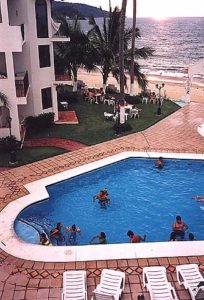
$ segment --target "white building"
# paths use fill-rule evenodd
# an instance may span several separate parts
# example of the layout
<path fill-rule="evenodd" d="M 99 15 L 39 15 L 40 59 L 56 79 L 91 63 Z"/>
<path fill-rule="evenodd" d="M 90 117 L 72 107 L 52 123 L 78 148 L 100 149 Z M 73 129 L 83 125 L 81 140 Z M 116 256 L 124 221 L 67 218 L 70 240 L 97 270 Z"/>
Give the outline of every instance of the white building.
<path fill-rule="evenodd" d="M 12 118 L 11 125 L 11 133 L 20 141 L 20 126 L 25 117 L 42 113 L 51 112 L 55 112 L 55 119 L 58 119 L 58 110 L 56 89 L 57 79 L 64 80 L 59 83 L 66 82 L 66 75 L 59 76 L 55 74 L 54 65 L 53 42 L 58 41 L 68 41 L 67 38 L 60 37 L 54 34 L 57 23 L 53 24 L 51 16 L 51 0 L 0 0 L 0 91 L 7 95 L 9 103 L 9 109 L 5 109 L 0 102 L 0 137 L 4 137 L 9 135 L 8 115 Z"/>

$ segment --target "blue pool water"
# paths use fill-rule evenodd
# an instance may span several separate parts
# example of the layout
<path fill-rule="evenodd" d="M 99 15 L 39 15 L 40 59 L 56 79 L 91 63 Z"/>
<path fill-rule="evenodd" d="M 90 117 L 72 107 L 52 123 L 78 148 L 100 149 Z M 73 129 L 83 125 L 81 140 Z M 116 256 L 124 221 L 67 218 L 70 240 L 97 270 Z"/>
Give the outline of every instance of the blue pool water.
<path fill-rule="evenodd" d="M 189 232 L 193 232 L 197 240 L 204 240 L 204 203 L 199 203 L 192 199 L 192 196 L 199 195 L 204 195 L 204 161 L 182 160 L 165 160 L 165 167 L 161 170 L 155 169 L 155 160 L 151 159 L 144 159 L 130 158 L 116 163 L 73 178 L 47 187 L 50 198 L 32 205 L 23 210 L 18 216 L 14 224 L 17 235 L 24 240 L 28 242 L 35 243 L 39 243 L 39 236 L 38 232 L 43 232 L 49 233 L 52 228 L 60 221 L 63 225 L 63 233 L 66 226 L 75 224 L 81 228 L 82 234 L 78 239 L 78 244 L 88 244 L 91 238 L 101 231 L 106 232 L 108 243 L 124 243 L 128 242 L 127 231 L 132 230 L 136 233 L 141 235 L 146 234 L 148 242 L 159 241 L 168 241 L 174 219 L 177 215 L 181 215 L 182 219 L 189 225 Z M 92 200 L 94 194 L 104 187 L 108 187 L 111 202 L 107 209 L 101 209 L 98 203 Z"/>

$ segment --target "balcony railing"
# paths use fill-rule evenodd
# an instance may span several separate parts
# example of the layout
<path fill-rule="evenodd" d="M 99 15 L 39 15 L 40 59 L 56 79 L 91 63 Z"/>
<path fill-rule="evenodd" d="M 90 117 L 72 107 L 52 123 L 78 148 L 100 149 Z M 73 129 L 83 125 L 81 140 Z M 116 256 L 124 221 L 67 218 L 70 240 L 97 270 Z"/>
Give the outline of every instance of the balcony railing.
<path fill-rule="evenodd" d="M 66 74 L 59 75 L 55 74 L 55 80 L 58 81 L 71 81 L 72 80 L 70 75 Z"/>
<path fill-rule="evenodd" d="M 27 91 L 28 91 L 29 83 L 28 76 L 28 72 L 26 71 L 25 73 L 19 76 L 19 75 L 18 73 L 15 79 L 16 91 L 16 96 L 19 97 L 26 97 Z"/>

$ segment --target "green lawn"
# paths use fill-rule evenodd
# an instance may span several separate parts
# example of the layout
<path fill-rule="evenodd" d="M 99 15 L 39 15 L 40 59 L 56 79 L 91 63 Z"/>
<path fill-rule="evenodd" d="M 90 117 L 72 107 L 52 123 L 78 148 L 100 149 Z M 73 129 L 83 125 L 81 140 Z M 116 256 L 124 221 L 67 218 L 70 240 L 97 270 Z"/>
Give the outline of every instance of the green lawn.
<path fill-rule="evenodd" d="M 13 166 L 18 166 L 30 163 L 36 161 L 40 160 L 57 155 L 65 153 L 65 150 L 54 147 L 33 147 L 31 148 L 25 148 L 21 150 L 16 151 L 16 156 L 18 161 L 19 162 L 14 165 L 10 165 Z M 9 166 L 10 154 L 8 153 L 0 152 L 0 166 L 3 167 L 7 167 Z"/>
<path fill-rule="evenodd" d="M 29 138 L 56 137 L 74 140 L 74 141 L 78 141 L 87 145 L 92 145 L 117 138 L 117 137 L 113 129 L 114 121 L 106 121 L 103 114 L 105 111 L 112 113 L 114 107 L 102 104 L 97 105 L 95 104 L 90 104 L 80 99 L 77 103 L 70 103 L 69 110 L 75 110 L 79 120 L 79 125 L 55 125 L 52 129 L 41 131 L 34 136 L 26 137 Z M 163 102 L 162 109 L 162 116 L 156 116 L 157 106 L 153 104 L 137 104 L 137 107 L 143 109 L 140 113 L 140 118 L 132 119 L 128 119 L 128 123 L 132 126 L 132 130 L 121 134 L 120 136 L 122 136 L 141 131 L 151 126 L 162 119 L 179 109 L 179 106 L 168 100 Z M 14 165 L 17 166 L 29 163 L 53 156 L 66 152 L 62 149 L 51 147 L 35 147 L 33 148 L 26 148 L 18 151 L 17 154 L 18 164 Z M 9 153 L 0 153 L 0 166 L 9 166 Z"/>
<path fill-rule="evenodd" d="M 106 121 L 103 115 L 104 111 L 109 112 L 113 112 L 112 106 L 101 104 L 98 105 L 94 104 L 90 104 L 80 99 L 76 104 L 71 103 L 68 110 L 75 110 L 79 120 L 79 125 L 56 125 L 51 129 L 44 131 L 38 133 L 34 138 L 48 137 L 46 136 L 54 137 L 58 137 L 78 141 L 87 145 L 92 145 L 113 139 L 117 138 L 113 129 L 114 121 Z M 156 116 L 157 106 L 153 104 L 137 104 L 137 107 L 142 109 L 139 119 L 128 119 L 128 123 L 133 127 L 132 131 L 124 132 L 121 136 L 141 131 L 147 128 L 179 109 L 179 106 L 175 104 L 171 101 L 164 101 L 162 107 L 162 116 Z"/>

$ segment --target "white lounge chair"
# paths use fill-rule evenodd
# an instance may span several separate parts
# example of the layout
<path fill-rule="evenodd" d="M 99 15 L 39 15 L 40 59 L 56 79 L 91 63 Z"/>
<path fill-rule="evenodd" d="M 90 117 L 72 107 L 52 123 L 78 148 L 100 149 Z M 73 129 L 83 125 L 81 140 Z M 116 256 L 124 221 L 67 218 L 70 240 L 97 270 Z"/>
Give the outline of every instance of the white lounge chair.
<path fill-rule="evenodd" d="M 63 273 L 63 285 L 62 300 L 68 300 L 66 299 L 73 300 L 87 300 L 87 292 L 86 275 L 86 271 L 82 271 L 84 270 L 80 271 L 67 271 Z"/>
<path fill-rule="evenodd" d="M 198 286 L 200 282 L 204 281 L 204 279 L 201 273 L 200 273 L 198 265 L 194 264 L 187 264 L 185 265 L 180 265 L 176 267 L 177 281 L 178 279 L 179 284 L 184 286 L 189 292 L 193 300 L 202 299 L 204 299 L 204 292 L 203 287 L 201 287 L 199 288 Z"/>
<path fill-rule="evenodd" d="M 150 296 L 151 300 L 169 300 L 176 299 L 178 300 L 175 290 L 172 286 L 168 281 L 166 275 L 166 271 L 165 267 L 160 266 L 156 266 L 154 267 L 144 267 L 143 270 L 143 281 L 144 287 L 146 287 L 150 294 Z"/>
<path fill-rule="evenodd" d="M 106 269 L 103 269 L 102 273 L 101 274 L 101 280 L 94 291 L 93 290 L 93 295 L 92 300 L 118 300 L 121 296 L 122 292 L 124 291 L 125 285 L 125 273 L 123 272 Z"/>

